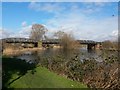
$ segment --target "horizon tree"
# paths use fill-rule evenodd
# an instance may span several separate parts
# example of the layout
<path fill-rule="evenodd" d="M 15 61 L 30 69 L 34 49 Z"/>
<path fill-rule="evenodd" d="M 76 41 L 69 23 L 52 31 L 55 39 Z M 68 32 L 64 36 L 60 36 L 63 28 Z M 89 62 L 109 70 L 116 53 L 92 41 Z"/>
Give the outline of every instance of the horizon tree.
<path fill-rule="evenodd" d="M 29 37 L 31 39 L 37 40 L 38 41 L 43 40 L 43 36 L 44 37 L 46 32 L 48 31 L 46 27 L 40 24 L 33 24 L 32 26 L 32 30 Z"/>
<path fill-rule="evenodd" d="M 58 38 L 59 39 L 61 39 L 65 34 L 66 33 L 62 31 L 58 31 L 54 33 L 54 36 Z"/>

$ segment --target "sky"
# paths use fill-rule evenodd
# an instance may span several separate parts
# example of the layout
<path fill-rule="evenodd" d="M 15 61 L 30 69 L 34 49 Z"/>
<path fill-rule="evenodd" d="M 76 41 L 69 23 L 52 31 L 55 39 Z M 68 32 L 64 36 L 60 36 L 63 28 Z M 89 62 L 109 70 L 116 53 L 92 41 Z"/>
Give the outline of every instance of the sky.
<path fill-rule="evenodd" d="M 45 34 L 49 37 L 52 38 L 53 34 L 58 31 L 60 30 L 68 33 L 72 33 L 74 35 L 75 39 L 94 40 L 97 41 L 110 40 L 114 40 L 118 38 L 118 3 L 116 2 L 2 2 L 2 12 L 2 24 L 0 24 L 0 32 L 2 32 L 2 35 L 0 35 L 0 38 L 15 37 L 23 37 L 28 38 L 31 31 L 32 24 L 36 24 L 35 23 L 44 25 L 48 30 L 49 31 Z"/>

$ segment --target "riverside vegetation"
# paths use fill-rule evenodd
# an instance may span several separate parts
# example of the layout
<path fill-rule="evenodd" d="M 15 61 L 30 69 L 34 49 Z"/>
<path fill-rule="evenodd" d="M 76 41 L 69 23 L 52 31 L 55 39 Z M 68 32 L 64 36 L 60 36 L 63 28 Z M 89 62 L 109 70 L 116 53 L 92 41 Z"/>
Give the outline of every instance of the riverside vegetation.
<path fill-rule="evenodd" d="M 66 52 L 62 50 L 54 51 L 56 52 L 50 52 L 49 54 L 49 50 L 45 50 L 45 51 L 41 53 L 39 52 L 34 52 L 31 54 L 36 55 L 37 59 L 33 60 L 35 62 L 33 63 L 26 62 L 26 60 L 22 60 L 13 58 L 7 58 L 5 55 L 3 58 L 3 82 L 6 87 L 11 87 L 15 88 L 19 87 L 19 88 L 23 86 L 23 88 L 36 87 L 54 87 L 58 88 L 63 87 L 65 88 L 66 86 L 67 88 L 71 87 L 76 88 L 76 87 L 86 88 L 88 87 L 91 88 L 107 88 L 105 89 L 112 88 L 118 88 L 119 90 L 118 77 L 118 59 L 117 52 L 112 53 L 112 55 L 110 51 L 109 52 L 105 52 L 98 56 L 101 57 L 102 55 L 102 60 L 104 60 L 100 62 L 96 61 L 96 58 L 88 58 L 83 60 L 80 60 L 80 52 L 75 50 L 75 51 L 70 52 Z M 76 82 L 82 82 L 84 85 L 83 85 L 79 83 L 78 86 L 75 86 L 75 83 L 72 83 L 71 81 L 67 83 L 67 81 L 65 78 L 71 79 L 72 80 Z M 63 76 L 62 82 L 66 82 L 67 85 L 65 86 L 63 83 L 60 87 L 59 85 L 61 82 L 61 80 L 57 78 L 60 76 Z M 45 79 L 45 78 L 50 79 L 53 75 L 55 79 L 50 82 L 50 81 Z M 52 74 L 52 75 L 48 72 L 52 72 L 57 74 L 56 75 Z M 43 86 L 38 82 L 44 82 Z M 48 76 L 44 78 L 44 77 L 47 73 Z M 52 83 L 54 85 L 52 85 L 48 83 Z M 58 82 L 57 86 L 56 83 L 56 82 Z M 42 73 L 44 74 L 40 74 L 40 72 Z M 33 81 L 30 83 L 28 82 Z M 87 85 L 87 87 L 86 86 L 85 85 Z"/>
<path fill-rule="evenodd" d="M 35 63 L 30 64 L 25 61 L 26 60 L 22 60 L 15 58 L 11 58 L 4 56 L 2 57 L 3 61 L 3 68 L 2 77 L 3 79 L 2 84 L 3 82 L 2 87 L 3 89 L 8 88 L 87 88 L 87 86 L 83 84 L 76 81 L 73 81 L 64 77 L 60 76 L 55 73 L 51 72 L 47 69 L 44 67 L 38 66 L 37 67 Z"/>
<path fill-rule="evenodd" d="M 46 63 L 46 61 L 43 61 L 42 65 L 41 63 L 40 65 L 40 61 L 38 56 L 36 60 L 34 60 L 34 63 L 26 62 L 26 60 L 17 59 L 17 55 L 18 56 L 24 53 L 25 52 L 18 53 L 20 52 L 11 53 L 13 52 L 14 52 L 14 50 L 9 54 L 6 55 L 5 52 L 3 57 L 2 55 L 2 59 L 3 63 L 2 61 L 3 69 L 2 73 L 3 83 L 3 88 L 87 88 L 87 86 L 83 84 L 76 81 L 72 81 L 71 79 L 67 79 L 66 77 L 57 75 L 58 74 L 54 73 L 55 72 L 48 69 L 47 70 L 45 66 L 44 65 L 44 63 Z M 15 49 L 15 51 L 18 47 L 17 46 L 13 46 L 11 47 Z M 33 51 L 29 50 L 29 52 L 34 52 L 34 49 Z M 8 50 L 6 49 L 5 49 L 6 51 Z M 44 53 L 47 54 L 47 53 L 48 52 Z M 22 49 L 21 46 L 20 48 Z M 6 48 L 8 48 L 7 46 Z M 39 51 L 41 51 L 40 49 Z M 44 66 L 43 68 L 42 66 Z M 36 53 L 36 50 L 35 51 Z"/>
<path fill-rule="evenodd" d="M 68 58 L 62 56 L 64 55 L 61 54 L 48 57 L 50 58 L 46 57 L 40 57 L 39 59 L 39 63 L 40 65 L 45 67 L 52 71 L 53 71 L 61 75 L 63 75 L 75 81 L 83 82 L 85 84 L 89 87 L 92 88 L 120 88 L 118 82 L 118 60 L 117 51 L 116 54 L 112 55 L 109 54 L 109 57 L 108 54 L 109 53 L 103 53 L 106 54 L 108 55 L 106 57 L 106 55 L 103 57 L 103 61 L 101 62 L 96 61 L 95 58 L 84 59 L 82 62 L 79 58 L 80 57 L 79 54 L 76 54 Z"/>
<path fill-rule="evenodd" d="M 78 43 L 76 43 L 71 35 L 64 34 L 61 38 L 62 39 L 60 45 L 63 47 L 57 51 L 59 52 L 51 53 L 53 54 L 48 54 L 49 50 L 49 49 L 42 53 L 36 52 L 38 51 L 32 52 L 32 54 L 37 55 L 37 59 L 34 59 L 34 63 L 30 64 L 28 61 L 28 63 L 24 63 L 27 61 L 23 60 L 24 61 L 19 60 L 15 60 L 13 61 L 9 58 L 4 58 L 5 56 L 3 58 L 3 82 L 5 87 L 16 87 L 24 85 L 24 86 L 30 88 L 28 87 L 34 86 L 33 87 L 37 86 L 36 87 L 39 85 L 35 85 L 37 83 L 40 82 L 38 78 L 41 77 L 40 72 L 45 73 L 47 72 L 48 73 L 50 71 L 67 78 L 73 80 L 75 82 L 74 85 L 73 84 L 71 81 L 67 83 L 66 79 L 58 79 L 59 77 L 55 75 L 56 76 L 52 75 L 57 79 L 51 82 L 54 82 L 54 83 L 50 84 L 49 80 L 44 81 L 46 79 L 44 79 L 42 75 L 42 79 L 44 82 L 44 85 L 40 86 L 43 87 L 45 86 L 50 87 L 49 85 L 53 86 L 54 87 L 72 87 L 69 85 L 71 85 L 79 88 L 81 87 L 88 88 L 86 87 L 98 89 L 96 88 L 102 88 L 106 89 L 111 88 L 115 89 L 120 89 L 119 83 L 118 80 L 118 61 L 119 63 L 118 55 L 118 51 L 109 51 L 106 46 L 105 48 L 107 49 L 101 51 L 101 53 L 98 57 L 98 58 L 101 57 L 101 62 L 96 60 L 97 59 L 93 57 L 91 58 L 85 58 L 84 60 L 80 60 L 81 55 L 79 50 L 80 46 Z M 69 86 L 55 86 L 55 81 L 56 82 L 59 82 L 58 85 L 62 82 L 60 81 L 66 82 L 65 84 Z M 36 78 L 34 79 L 32 84 L 31 84 L 29 83 L 31 79 L 29 79 L 33 77 L 30 73 L 34 74 Z M 82 83 L 80 86 L 75 86 L 75 85 L 76 82 L 76 81 L 84 83 L 85 85 L 82 86 Z M 7 68 L 7 65 L 12 65 L 11 68 Z M 17 73 L 17 79 L 16 77 L 14 80 L 13 75 L 15 78 Z M 26 76 L 28 79 L 25 81 Z M 40 71 L 38 71 L 42 69 L 44 70 Z M 48 76 L 50 80 L 51 80 L 49 76 Z M 29 77 L 27 76 L 31 76 L 32 77 Z M 35 83 L 34 85 L 33 85 L 33 83 Z M 10 79 L 13 78 L 12 80 Z M 87 87 L 85 86 L 86 85 L 87 85 Z M 18 63 L 19 61 L 19 65 Z M 13 64 L 14 62 L 14 66 Z M 47 71 L 46 69 L 47 67 Z"/>

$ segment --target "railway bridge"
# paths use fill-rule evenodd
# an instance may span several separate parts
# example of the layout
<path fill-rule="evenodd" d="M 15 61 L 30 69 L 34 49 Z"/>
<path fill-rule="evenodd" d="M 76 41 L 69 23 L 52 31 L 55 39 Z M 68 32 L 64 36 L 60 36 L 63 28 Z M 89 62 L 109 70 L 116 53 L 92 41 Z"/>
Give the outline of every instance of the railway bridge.
<path fill-rule="evenodd" d="M 101 42 L 97 42 L 92 40 L 76 40 L 79 44 L 83 45 L 87 45 L 87 48 L 88 50 L 95 49 L 98 44 L 101 44 Z M 42 44 L 60 44 L 60 40 L 58 39 L 51 39 L 49 40 L 44 40 L 43 39 Z"/>
<path fill-rule="evenodd" d="M 3 41 L 1 42 L 10 43 L 22 43 L 20 44 L 25 43 L 23 44 L 27 43 L 30 44 L 34 44 L 34 47 L 38 47 L 38 41 L 32 39 L 26 38 L 6 38 L 1 40 Z M 87 45 L 87 49 L 89 50 L 94 48 L 95 50 L 96 45 L 101 43 L 99 42 L 98 42 L 90 40 L 75 40 L 79 43 L 85 45 Z M 58 44 L 59 46 L 60 43 L 60 39 L 50 39 L 48 40 L 42 40 L 42 44 L 45 45 L 46 45 L 55 44 L 53 45 Z"/>
<path fill-rule="evenodd" d="M 34 44 L 34 47 L 38 47 L 38 41 L 32 39 L 24 38 L 6 38 L 1 40 L 3 41 L 1 42 L 6 43 L 16 43 L 27 44 L 25 43 L 30 44 Z"/>

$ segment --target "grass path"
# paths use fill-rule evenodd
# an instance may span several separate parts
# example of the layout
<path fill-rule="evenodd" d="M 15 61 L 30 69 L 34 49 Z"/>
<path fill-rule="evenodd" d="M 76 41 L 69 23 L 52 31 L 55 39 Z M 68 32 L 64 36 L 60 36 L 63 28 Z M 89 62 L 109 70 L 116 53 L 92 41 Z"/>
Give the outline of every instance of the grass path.
<path fill-rule="evenodd" d="M 43 67 L 38 67 L 37 66 L 36 71 L 33 75 L 30 71 L 22 77 L 11 84 L 10 83 L 10 87 L 17 88 L 86 88 L 88 87 L 78 82 L 74 81 L 73 81 L 62 76 L 60 76 L 55 73 L 54 73 Z"/>

